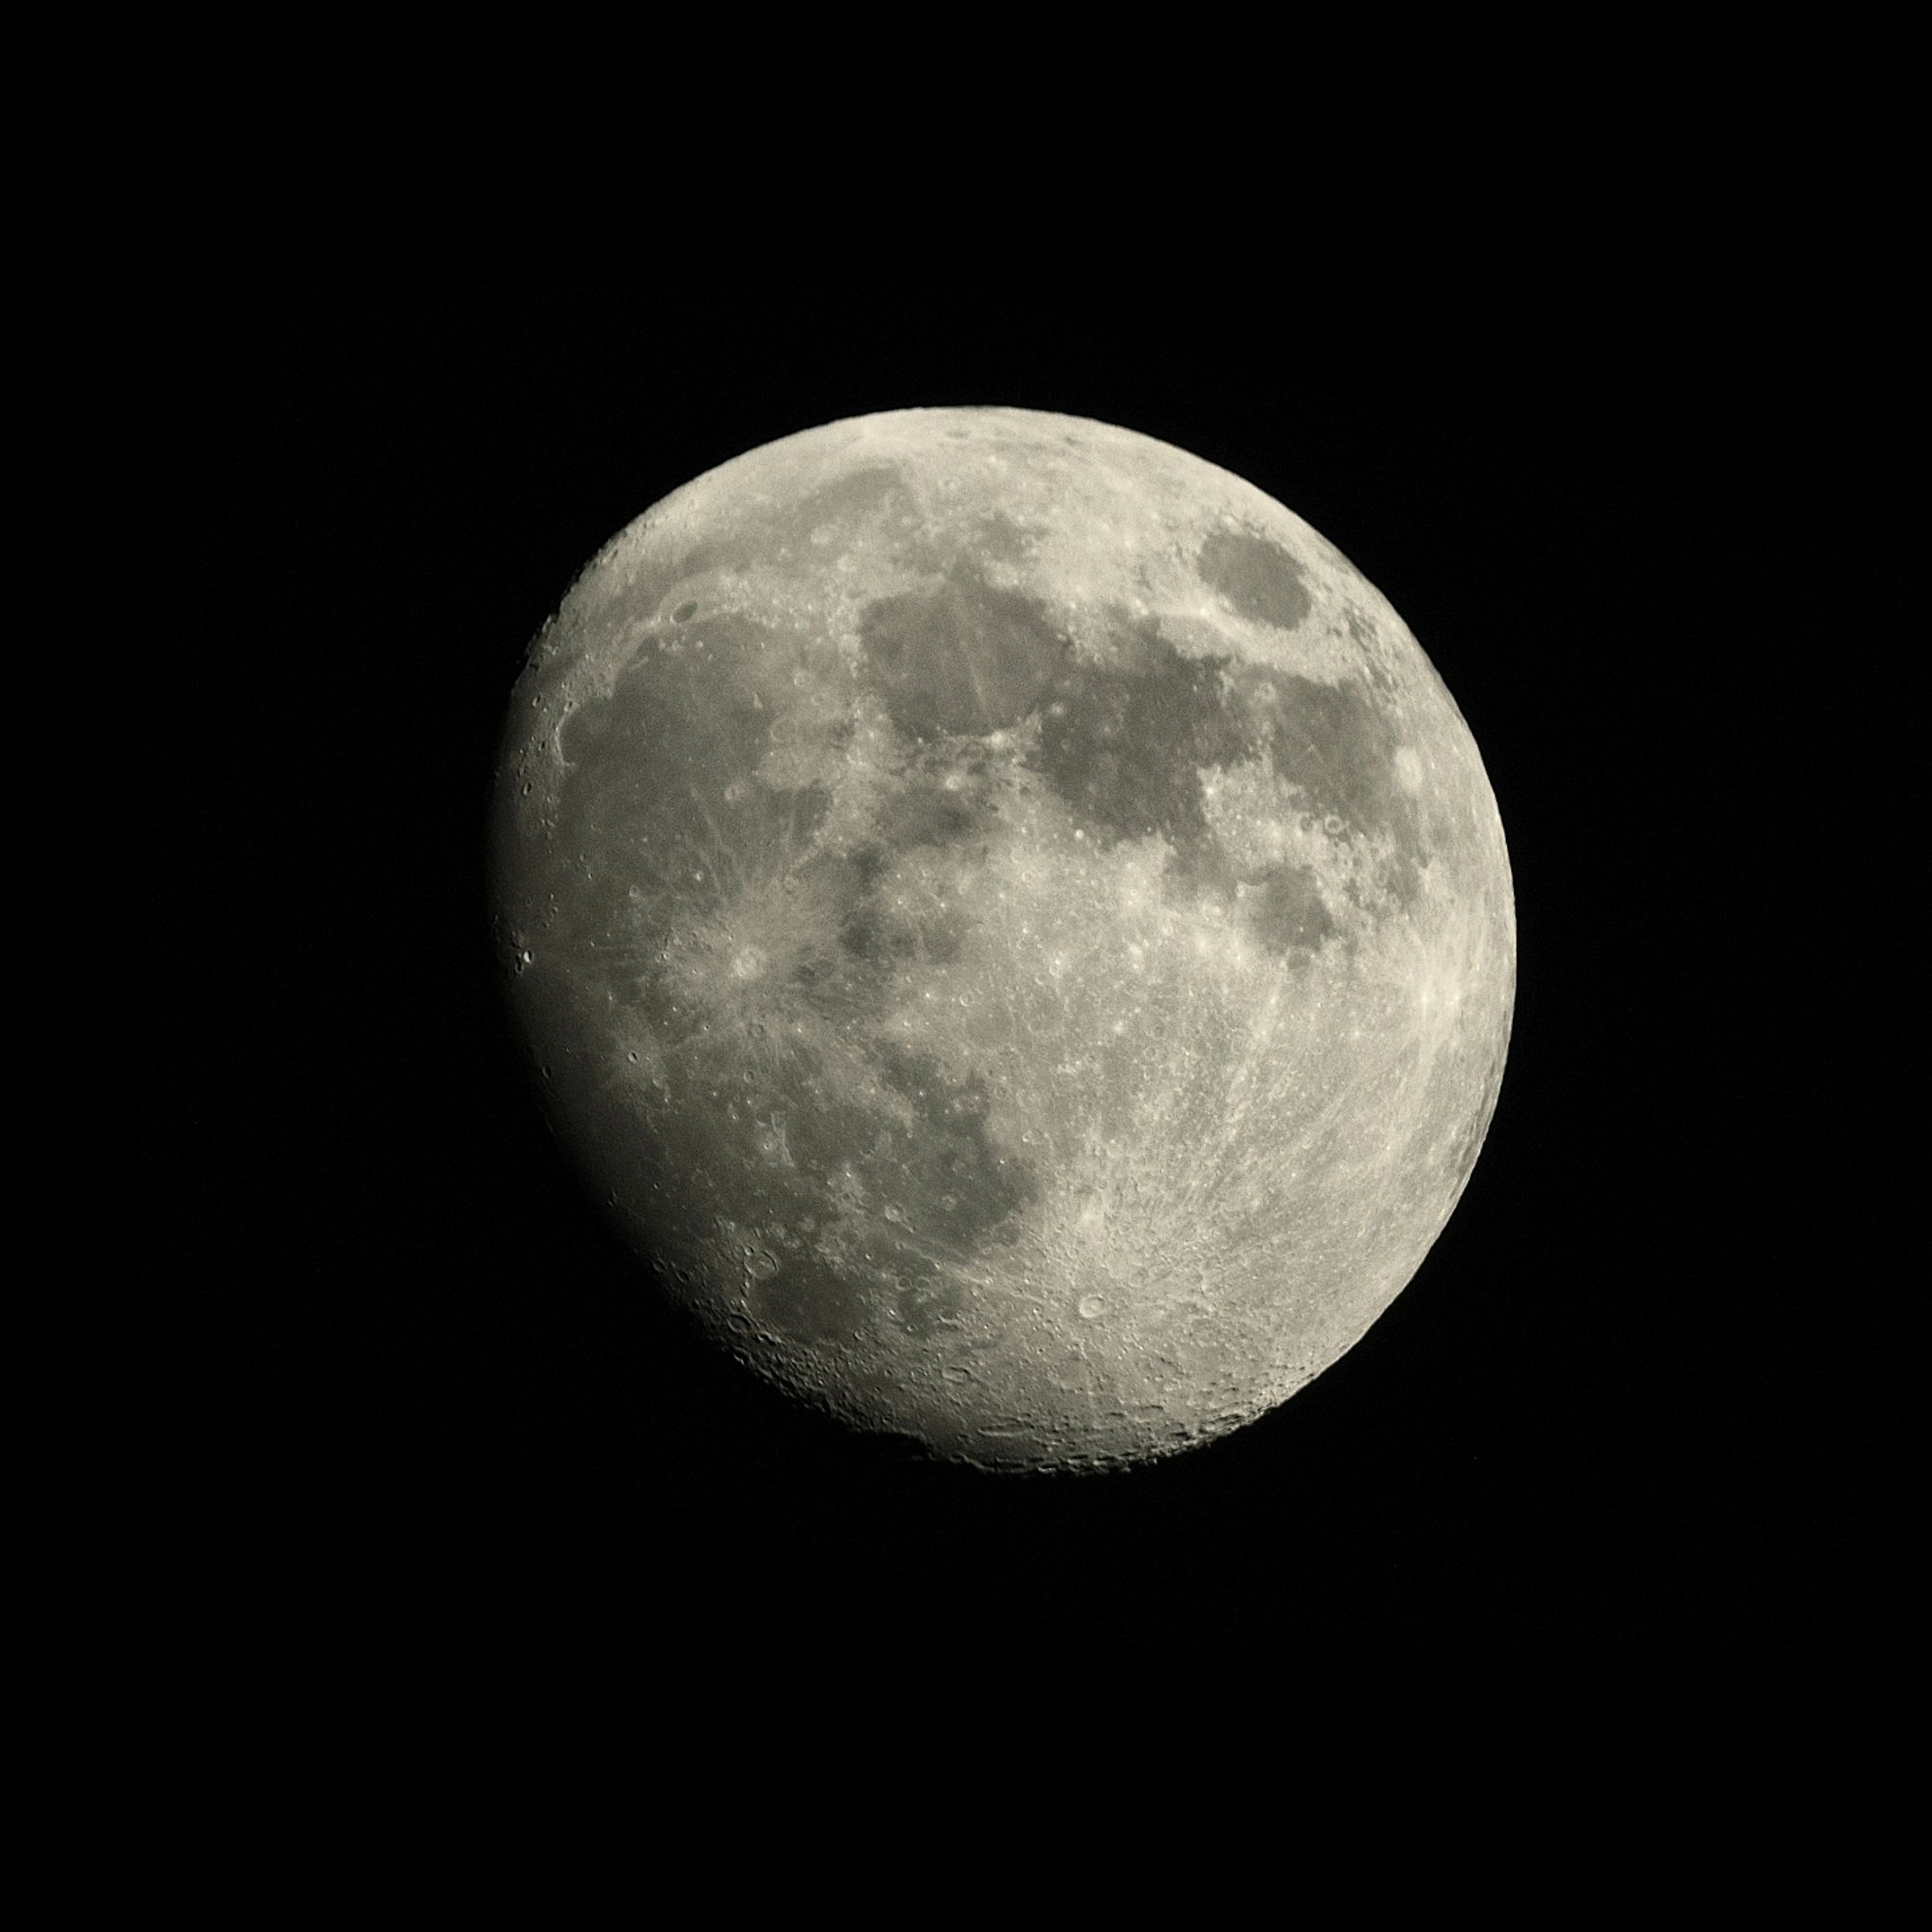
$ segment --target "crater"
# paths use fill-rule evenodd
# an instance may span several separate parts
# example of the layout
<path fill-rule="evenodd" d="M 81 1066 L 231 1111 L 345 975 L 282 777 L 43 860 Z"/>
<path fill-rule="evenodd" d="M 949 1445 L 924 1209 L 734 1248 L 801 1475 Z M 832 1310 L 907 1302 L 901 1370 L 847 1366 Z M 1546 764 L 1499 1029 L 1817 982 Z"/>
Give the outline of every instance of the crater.
<path fill-rule="evenodd" d="M 1285 630 L 1295 630 L 1309 614 L 1311 600 L 1300 564 L 1291 553 L 1271 541 L 1246 531 L 1223 530 L 1211 533 L 1203 544 L 1196 569 L 1203 582 L 1221 594 L 1239 615 Z"/>

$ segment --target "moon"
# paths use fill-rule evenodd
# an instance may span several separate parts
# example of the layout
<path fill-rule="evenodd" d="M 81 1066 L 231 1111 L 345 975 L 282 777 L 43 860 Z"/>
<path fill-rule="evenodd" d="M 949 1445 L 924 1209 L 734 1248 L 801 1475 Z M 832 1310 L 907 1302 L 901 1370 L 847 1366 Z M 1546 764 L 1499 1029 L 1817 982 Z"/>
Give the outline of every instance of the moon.
<path fill-rule="evenodd" d="M 513 693 L 491 810 L 492 906 L 508 993 L 555 1131 L 645 1269 L 753 1371 L 848 1422 L 991 1470 L 1096 1470 L 1139 1463 L 1217 1438 L 1283 1403 L 1356 1343 L 1414 1275 L 1463 1194 L 1495 1108 L 1512 1021 L 1517 935 L 1501 815 L 1470 730 L 1440 678 L 1386 599 L 1307 523 L 1236 475 L 1162 441 L 1102 422 L 1010 408 L 941 408 L 873 413 L 783 438 L 700 475 L 633 522 L 590 561 L 530 648 Z"/>

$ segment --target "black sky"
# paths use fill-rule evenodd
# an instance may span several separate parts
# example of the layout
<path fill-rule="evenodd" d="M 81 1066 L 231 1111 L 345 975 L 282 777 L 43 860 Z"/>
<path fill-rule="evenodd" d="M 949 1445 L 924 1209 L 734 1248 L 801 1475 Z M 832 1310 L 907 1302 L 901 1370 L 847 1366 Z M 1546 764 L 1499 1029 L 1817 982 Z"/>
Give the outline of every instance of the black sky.
<path fill-rule="evenodd" d="M 221 285 L 182 295 L 154 445 L 181 552 L 173 647 L 145 665 L 144 1296 L 136 1491 L 185 1591 L 243 1588 L 264 1628 L 545 1635 L 836 1660 L 881 1647 L 1600 1647 L 1875 1646 L 1889 1634 L 1902 1522 L 1890 1460 L 1908 1389 L 1904 1273 L 1878 1233 L 1909 1175 L 1881 1090 L 1918 1035 L 1892 987 L 1917 871 L 1886 855 L 1918 551 L 1889 457 L 1914 421 L 1890 325 L 1773 303 L 1763 282 L 1654 280 L 1335 294 L 1319 319 L 1227 295 L 1121 302 L 1099 284 Z M 758 442 L 869 409 L 984 401 L 1118 420 L 1237 470 L 1334 539 L 1403 612 L 1469 720 L 1502 805 L 1521 929 L 1516 1031 L 1498 1116 L 1465 1199 L 1420 1276 L 1357 1350 L 1272 1417 L 1204 1452 L 1123 1479 L 1018 1485 L 918 1465 L 791 1409 L 683 1338 L 580 1204 L 507 1053 L 489 972 L 478 838 L 500 714 L 525 643 L 599 544 L 673 486 Z"/>

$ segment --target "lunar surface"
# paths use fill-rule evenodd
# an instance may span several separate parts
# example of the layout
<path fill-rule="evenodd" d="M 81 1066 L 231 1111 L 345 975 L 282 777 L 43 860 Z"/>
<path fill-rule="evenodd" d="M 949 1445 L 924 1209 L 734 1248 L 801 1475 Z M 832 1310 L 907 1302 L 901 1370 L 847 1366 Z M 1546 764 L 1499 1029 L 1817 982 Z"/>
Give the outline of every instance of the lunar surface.
<path fill-rule="evenodd" d="M 527 653 L 502 747 L 492 834 L 496 931 L 553 1123 L 645 1265 L 752 1369 L 850 1421 L 987 1467 L 1096 1469 L 1140 1462 L 1214 1438 L 1280 1404 L 1354 1345 L 1414 1274 L 1463 1194 L 1497 1101 L 1516 983 L 1513 891 L 1500 816 L 1468 725 L 1389 603 L 1326 540 L 1257 488 L 1176 447 L 1099 422 L 1010 409 L 928 409 L 869 415 L 791 436 L 713 469 L 650 509 L 593 558 Z"/>

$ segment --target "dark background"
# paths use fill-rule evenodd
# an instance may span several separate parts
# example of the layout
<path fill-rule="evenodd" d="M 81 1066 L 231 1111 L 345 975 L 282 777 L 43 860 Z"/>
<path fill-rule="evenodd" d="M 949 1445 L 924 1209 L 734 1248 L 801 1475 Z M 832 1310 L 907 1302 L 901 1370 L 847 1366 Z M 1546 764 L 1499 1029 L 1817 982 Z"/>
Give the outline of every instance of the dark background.
<path fill-rule="evenodd" d="M 1208 1646 L 1882 1646 L 1900 1619 L 1895 1441 L 1909 1384 L 1904 1273 L 1878 1232 L 1908 1179 L 1885 1094 L 1923 1032 L 1893 976 L 1917 871 L 1885 851 L 1918 557 L 1890 452 L 1918 440 L 1892 312 L 1795 304 L 1775 267 L 1703 256 L 1457 287 L 1355 287 L 1281 304 L 1242 288 L 1122 300 L 1100 278 L 962 284 L 347 285 L 238 281 L 179 296 L 155 384 L 155 501 L 184 567 L 168 586 L 174 647 L 146 656 L 142 1392 L 131 1459 L 157 1561 L 202 1631 L 404 1656 L 416 1647 L 750 1659 L 813 1672 L 998 1647 L 1080 1656 Z M 876 408 L 984 401 L 1064 410 L 1151 432 L 1247 476 L 1340 545 L 1404 613 L 1471 723 L 1511 839 L 1521 938 L 1516 1033 L 1497 1117 L 1464 1200 L 1419 1276 L 1357 1349 L 1272 1416 L 1191 1457 L 1106 1480 L 1014 1481 L 924 1464 L 793 1408 L 685 1336 L 582 1203 L 524 1087 L 493 985 L 479 847 L 497 729 L 525 644 L 602 541 L 689 476 L 782 434 Z"/>

